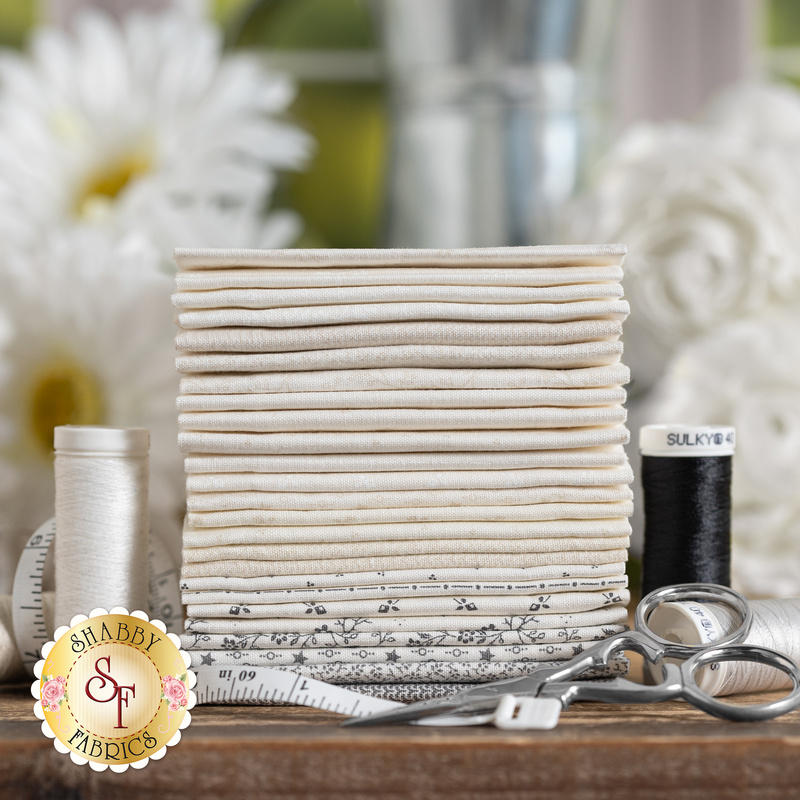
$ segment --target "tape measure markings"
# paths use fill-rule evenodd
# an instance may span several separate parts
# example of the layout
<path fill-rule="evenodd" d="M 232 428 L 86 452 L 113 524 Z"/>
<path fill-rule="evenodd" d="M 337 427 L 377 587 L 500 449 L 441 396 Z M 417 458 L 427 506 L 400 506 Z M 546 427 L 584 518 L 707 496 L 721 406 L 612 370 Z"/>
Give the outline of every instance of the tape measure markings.
<path fill-rule="evenodd" d="M 280 702 L 306 706 L 350 716 L 361 716 L 401 707 L 403 703 L 377 698 L 290 672 L 257 666 L 238 669 L 213 667 L 202 665 L 193 669 L 197 675 L 197 684 L 195 688 L 198 704 L 256 702 Z M 258 680 L 258 686 L 253 685 Z"/>
<path fill-rule="evenodd" d="M 55 535 L 55 519 L 51 518 L 38 527 L 24 547 L 16 569 L 12 592 L 12 616 L 15 640 L 25 669 L 32 674 L 33 666 L 41 658 L 40 647 L 49 640 L 44 617 L 42 593 L 42 576 L 47 555 Z"/>

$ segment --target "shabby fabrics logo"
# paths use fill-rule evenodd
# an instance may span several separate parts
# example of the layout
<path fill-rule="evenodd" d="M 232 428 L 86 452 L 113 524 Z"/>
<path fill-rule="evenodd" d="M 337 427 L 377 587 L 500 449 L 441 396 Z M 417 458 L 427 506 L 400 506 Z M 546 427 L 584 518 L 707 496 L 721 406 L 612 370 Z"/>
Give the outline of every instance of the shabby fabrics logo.
<path fill-rule="evenodd" d="M 42 647 L 43 659 L 35 665 L 37 679 L 32 686 L 35 715 L 42 720 L 43 734 L 53 739 L 56 750 L 69 755 L 76 764 L 88 764 L 96 771 L 124 772 L 128 767 L 143 768 L 152 759 L 159 759 L 181 739 L 181 731 L 192 722 L 189 710 L 194 706 L 196 675 L 189 669 L 191 657 L 180 649 L 180 641 L 160 620 L 151 620 L 144 612 L 115 608 L 110 611 L 95 609 L 89 616 L 79 615 L 55 632 L 55 640 Z"/>

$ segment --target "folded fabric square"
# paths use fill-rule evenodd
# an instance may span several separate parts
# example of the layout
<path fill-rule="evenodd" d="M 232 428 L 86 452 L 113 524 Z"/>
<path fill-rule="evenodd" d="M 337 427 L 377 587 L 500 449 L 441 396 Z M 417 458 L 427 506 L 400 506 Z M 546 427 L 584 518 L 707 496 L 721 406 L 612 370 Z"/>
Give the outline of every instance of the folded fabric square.
<path fill-rule="evenodd" d="M 558 345 L 524 346 L 398 345 L 303 351 L 283 353 L 249 353 L 191 354 L 176 357 L 177 371 L 189 373 L 212 372 L 244 372 L 341 370 L 402 367 L 472 368 L 486 367 L 579 368 L 618 363 L 623 347 L 619 341 Z"/>
<path fill-rule="evenodd" d="M 521 346 L 565 344 L 619 339 L 622 331 L 622 323 L 614 320 L 585 320 L 575 322 L 553 323 L 484 323 L 427 321 L 276 329 L 248 328 L 223 328 L 183 331 L 176 336 L 175 345 L 179 351 L 212 352 L 264 353 L 397 345 L 427 345 L 442 344 L 466 346 Z"/>
<path fill-rule="evenodd" d="M 421 584 L 458 581 L 519 583 L 564 580 L 576 582 L 581 579 L 614 577 L 624 574 L 625 565 L 624 560 L 602 564 L 547 564 L 525 568 L 517 566 L 508 568 L 488 567 L 444 567 L 432 570 L 425 568 L 395 570 L 383 569 L 374 571 L 325 573 L 312 576 L 279 575 L 246 577 L 218 576 L 181 577 L 181 589 L 185 591 L 198 591 L 223 590 L 252 592 L 266 590 L 305 589 L 370 586 L 387 583 L 408 583 Z"/>
<path fill-rule="evenodd" d="M 485 451 L 571 449 L 622 444 L 627 444 L 630 432 L 622 425 L 608 427 L 592 428 L 527 430 L 423 431 L 246 433 L 180 431 L 178 438 L 179 447 L 184 452 L 223 454 L 248 453 L 256 454 L 389 453 L 444 451 L 474 452 Z"/>
<path fill-rule="evenodd" d="M 190 475 L 229 473 L 278 473 L 405 472 L 437 470 L 443 473 L 451 471 L 496 471 L 547 468 L 597 468 L 627 465 L 627 457 L 621 444 L 577 449 L 517 451 L 369 453 L 283 454 L 258 455 L 238 454 L 214 454 L 190 453 L 184 460 L 185 472 Z"/>
<path fill-rule="evenodd" d="M 492 581 L 481 583 L 462 581 L 447 582 L 387 583 L 371 585 L 318 588 L 306 587 L 260 591 L 182 591 L 182 602 L 186 605 L 217 604 L 229 607 L 236 605 L 257 605 L 308 601 L 319 602 L 348 599 L 380 599 L 388 597 L 426 597 L 452 595 L 524 595 L 529 594 L 604 591 L 627 588 L 627 578 L 624 574 L 600 578 L 556 579 L 521 583 Z"/>
<path fill-rule="evenodd" d="M 437 540 L 442 541 L 479 539 L 508 540 L 543 538 L 550 539 L 584 538 L 588 539 L 629 535 L 632 529 L 626 517 L 605 519 L 564 519 L 518 522 L 501 522 L 495 521 L 473 522 L 389 523 L 379 524 L 311 526 L 248 526 L 221 528 L 196 528 L 185 526 L 183 534 L 184 547 L 188 549 L 229 545 L 256 545 L 290 543 L 309 544 L 331 542 L 359 543 L 363 542 Z"/>
<path fill-rule="evenodd" d="M 260 309 L 236 308 L 225 308 L 182 311 L 176 316 L 181 328 L 275 327 L 279 328 L 364 323 L 436 320 L 500 322 L 505 321 L 554 322 L 599 319 L 624 320 L 630 314 L 630 306 L 625 300 L 590 300 L 555 303 L 522 303 L 508 304 L 492 303 L 416 302 L 351 304 Z"/>
<path fill-rule="evenodd" d="M 618 266 L 622 264 L 626 251 L 625 245 L 617 244 L 586 245 L 559 245 L 508 247 L 436 249 L 432 248 L 340 249 L 241 249 L 177 248 L 174 255 L 179 270 L 200 270 L 234 268 L 281 268 L 294 270 L 344 268 L 418 268 L 453 267 L 461 270 L 492 267 L 496 269 L 543 267 L 562 267 Z"/>
<path fill-rule="evenodd" d="M 244 308 L 265 309 L 353 304 L 414 303 L 476 303 L 487 304 L 560 303 L 622 297 L 622 285 L 613 283 L 592 283 L 539 287 L 411 285 L 356 286 L 323 288 L 273 289 L 224 289 L 204 291 L 177 292 L 172 295 L 173 306 L 180 309 Z"/>
<path fill-rule="evenodd" d="M 272 289 L 402 285 L 479 286 L 506 286 L 539 287 L 594 283 L 616 283 L 622 280 L 624 270 L 619 266 L 534 267 L 530 268 L 473 268 L 466 270 L 459 264 L 435 268 L 429 267 L 318 268 L 304 270 L 274 267 L 213 269 L 179 271 L 176 277 L 176 288 L 179 292 L 224 289 Z"/>
<path fill-rule="evenodd" d="M 633 479 L 632 469 L 626 464 L 618 467 L 586 469 L 574 468 L 551 469 L 545 468 L 531 469 L 392 472 L 266 473 L 249 472 L 188 475 L 185 488 L 190 493 L 287 492 L 388 492 L 420 490 L 512 489 L 540 486 L 607 486 L 630 483 Z"/>
<path fill-rule="evenodd" d="M 627 609 L 621 605 L 610 605 L 592 610 L 564 613 L 531 613 L 519 616 L 508 615 L 496 616 L 447 616 L 327 618 L 323 620 L 311 616 L 289 619 L 246 619 L 231 617 L 187 620 L 186 633 L 262 635 L 283 634 L 288 636 L 310 634 L 318 634 L 322 631 L 334 631 L 340 633 L 406 634 L 411 637 L 417 637 L 420 631 L 482 632 L 491 636 L 502 634 L 499 638 L 506 643 L 532 642 L 525 633 L 596 626 L 624 624 L 627 619 Z"/>
<path fill-rule="evenodd" d="M 621 386 L 630 380 L 630 370 L 623 365 L 615 365 L 575 369 L 535 369 L 529 368 L 505 369 L 496 367 L 472 369 L 444 369 L 427 366 L 420 368 L 383 368 L 340 371 L 325 370 L 310 372 L 280 372 L 257 374 L 201 374 L 184 376 L 180 382 L 180 395 L 297 392 L 374 391 L 409 389 L 442 390 L 479 389 L 562 389 L 605 388 Z"/>

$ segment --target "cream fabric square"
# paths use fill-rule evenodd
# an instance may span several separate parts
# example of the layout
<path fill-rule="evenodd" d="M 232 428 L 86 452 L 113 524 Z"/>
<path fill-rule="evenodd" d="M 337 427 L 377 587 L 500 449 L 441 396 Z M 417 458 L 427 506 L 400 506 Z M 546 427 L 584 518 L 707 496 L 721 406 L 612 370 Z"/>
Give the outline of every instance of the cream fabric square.
<path fill-rule="evenodd" d="M 288 473 L 367 472 L 452 471 L 485 471 L 545 468 L 597 468 L 627 465 L 627 457 L 621 444 L 612 446 L 576 449 L 492 452 L 446 452 L 388 453 L 236 455 L 190 454 L 184 460 L 185 471 L 190 474 L 227 473 Z"/>
<path fill-rule="evenodd" d="M 408 540 L 494 539 L 508 541 L 518 539 L 551 538 L 556 540 L 579 537 L 591 538 L 629 536 L 632 529 L 626 517 L 607 519 L 564 519 L 523 522 L 458 522 L 396 523 L 356 525 L 262 527 L 250 526 L 223 528 L 185 528 L 183 532 L 184 548 L 202 548 L 229 545 L 252 545 L 296 543 L 401 541 Z"/>
<path fill-rule="evenodd" d="M 623 320 L 630 314 L 629 304 L 623 300 L 594 300 L 554 303 L 517 303 L 513 304 L 426 302 L 376 303 L 274 308 L 270 309 L 225 308 L 182 311 L 177 316 L 178 323 L 183 329 L 244 327 L 294 327 L 389 322 L 438 320 L 500 322 L 506 321 L 555 322 L 598 319 Z"/>
<path fill-rule="evenodd" d="M 593 283 L 616 283 L 622 280 L 624 270 L 619 266 L 584 266 L 562 267 L 505 268 L 475 267 L 469 269 L 454 264 L 441 267 L 361 267 L 316 269 L 299 269 L 270 267 L 213 269 L 179 271 L 176 276 L 177 291 L 204 291 L 222 289 L 271 289 L 401 285 L 482 286 L 505 286 L 538 287 Z"/>
<path fill-rule="evenodd" d="M 384 369 L 332 370 L 309 372 L 280 372 L 256 374 L 201 374 L 184 376 L 180 382 L 181 395 L 202 394 L 216 394 L 363 391 L 406 390 L 519 389 L 574 389 L 618 387 L 630 381 L 630 370 L 621 363 L 607 366 L 576 369 L 485 368 L 481 369 L 393 368 Z"/>
<path fill-rule="evenodd" d="M 624 444 L 629 441 L 629 431 L 623 426 L 600 428 L 583 428 L 552 430 L 536 430 L 351 432 L 276 433 L 180 432 L 178 438 L 179 448 L 185 453 L 237 454 L 374 453 L 433 452 L 454 451 L 463 452 L 568 449 Z"/>
<path fill-rule="evenodd" d="M 633 482 L 633 472 L 628 464 L 620 467 L 591 469 L 547 469 L 410 472 L 275 473 L 230 473 L 189 475 L 186 480 L 186 488 L 189 493 L 218 492 L 228 493 L 243 492 L 378 492 L 434 490 L 499 489 L 507 490 L 539 486 L 608 486 Z"/>
<path fill-rule="evenodd" d="M 623 325 L 618 320 L 584 320 L 558 323 L 515 322 L 450 322 L 428 321 L 292 328 L 222 328 L 182 331 L 175 338 L 177 350 L 208 353 L 231 352 L 265 353 L 396 345 L 414 345 L 507 346 L 555 345 L 619 339 Z"/>

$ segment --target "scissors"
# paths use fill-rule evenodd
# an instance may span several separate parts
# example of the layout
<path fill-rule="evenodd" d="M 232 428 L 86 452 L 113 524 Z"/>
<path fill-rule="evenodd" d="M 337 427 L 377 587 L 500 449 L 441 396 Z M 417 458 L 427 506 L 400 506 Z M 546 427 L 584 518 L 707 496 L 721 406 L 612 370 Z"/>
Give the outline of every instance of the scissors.
<path fill-rule="evenodd" d="M 358 727 L 390 723 L 426 722 L 436 724 L 432 717 L 444 715 L 452 721 L 454 716 L 489 719 L 507 695 L 524 699 L 529 707 L 531 698 L 560 702 L 556 715 L 575 701 L 584 700 L 619 703 L 653 703 L 681 699 L 716 717 L 738 721 L 756 721 L 770 719 L 800 708 L 800 667 L 788 657 L 770 649 L 744 644 L 752 623 L 752 612 L 745 597 L 732 589 L 712 584 L 694 583 L 666 587 L 650 592 L 636 608 L 633 630 L 613 635 L 560 666 L 538 666 L 527 675 L 474 686 L 446 697 L 414 703 L 399 709 L 346 720 L 343 726 Z M 700 668 L 726 661 L 749 661 L 780 669 L 792 679 L 792 689 L 786 696 L 765 704 L 742 706 L 723 702 L 700 689 L 694 677 Z M 693 600 L 721 603 L 732 609 L 741 621 L 737 629 L 710 645 L 704 644 L 689 645 L 670 641 L 655 634 L 648 626 L 649 615 L 662 603 Z M 606 668 L 613 655 L 622 651 L 636 652 L 652 663 L 662 666 L 662 682 L 654 686 L 638 684 L 623 678 L 601 681 L 575 681 L 587 671 Z M 554 723 L 541 725 L 532 724 L 528 727 L 553 727 Z M 681 664 L 666 662 L 666 658 L 679 659 Z"/>

